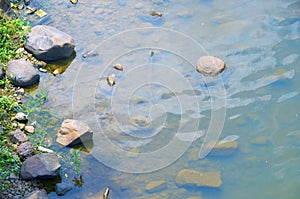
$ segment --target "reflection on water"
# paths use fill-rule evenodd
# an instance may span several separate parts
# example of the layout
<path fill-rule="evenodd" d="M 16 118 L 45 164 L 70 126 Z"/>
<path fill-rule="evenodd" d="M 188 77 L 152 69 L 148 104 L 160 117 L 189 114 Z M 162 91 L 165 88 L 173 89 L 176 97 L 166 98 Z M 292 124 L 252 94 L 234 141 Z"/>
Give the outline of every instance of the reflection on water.
<path fill-rule="evenodd" d="M 84 120 L 95 130 L 97 140 L 93 150 L 103 150 L 107 155 L 110 164 L 122 165 L 121 158 L 97 143 L 101 139 L 108 138 L 113 146 L 122 147 L 126 152 L 125 156 L 132 161 L 139 154 L 157 150 L 175 141 L 179 143 L 189 143 L 184 154 L 170 166 L 152 173 L 142 174 L 128 174 L 111 169 L 100 163 L 88 153 L 82 152 L 82 187 L 74 189 L 62 198 L 100 198 L 103 190 L 107 187 L 111 188 L 110 198 L 186 198 L 200 195 L 204 198 L 297 198 L 300 194 L 298 187 L 300 182 L 299 157 L 299 90 L 300 15 L 299 2 L 295 0 L 287 1 L 225 1 L 216 0 L 204 1 L 172 1 L 166 0 L 136 1 L 101 1 L 93 2 L 82 0 L 75 5 L 66 1 L 41 2 L 33 1 L 32 5 L 44 10 L 48 13 L 47 17 L 40 19 L 33 15 L 28 17 L 32 24 L 41 24 L 52 25 L 72 35 L 76 42 L 76 57 L 58 78 L 50 74 L 42 74 L 41 81 L 36 92 L 47 88 L 50 97 L 44 107 L 66 118 L 73 117 Z M 220 139 L 224 141 L 237 140 L 240 146 L 234 154 L 224 157 L 209 157 L 199 160 L 198 154 L 211 120 L 213 101 L 215 110 L 223 107 L 221 96 L 213 96 L 210 89 L 217 88 L 220 84 L 224 85 L 226 93 L 226 114 L 225 123 Z M 178 187 L 175 182 L 176 174 L 182 169 L 192 169 L 200 171 L 220 171 L 223 184 L 220 189 Z M 197 58 L 207 53 L 224 59 L 227 67 L 219 79 L 204 79 L 194 68 Z M 149 181 L 165 180 L 167 185 L 164 189 L 153 193 L 145 192 L 145 186 Z M 158 27 L 179 31 L 185 34 L 175 34 L 161 30 L 145 29 L 121 35 L 124 30 Z M 116 75 L 116 85 L 112 87 L 108 86 L 105 78 L 112 73 Z M 100 55 L 84 59 L 81 55 L 95 48 Z M 125 71 L 118 71 L 108 66 L 117 63 L 122 63 Z M 164 16 L 158 17 L 148 15 L 151 10 L 161 12 Z M 157 160 L 151 158 L 142 163 L 153 166 Z M 134 168 L 139 162 L 128 162 L 128 168 Z M 58 198 L 54 193 L 50 193 L 49 198 Z M 110 37 L 119 33 L 119 37 Z M 175 150 L 168 155 L 175 155 Z M 203 49 L 196 45 L 197 41 Z"/>

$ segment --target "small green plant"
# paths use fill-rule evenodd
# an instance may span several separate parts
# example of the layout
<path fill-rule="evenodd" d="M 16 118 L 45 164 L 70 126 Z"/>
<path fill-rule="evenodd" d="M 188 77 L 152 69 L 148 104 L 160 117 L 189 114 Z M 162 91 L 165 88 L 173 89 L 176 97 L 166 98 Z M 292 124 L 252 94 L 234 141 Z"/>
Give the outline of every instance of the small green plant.
<path fill-rule="evenodd" d="M 80 170 L 81 162 L 80 157 L 79 150 L 75 149 L 71 151 L 71 153 L 73 156 L 71 163 L 71 165 L 75 166 L 74 167 L 73 169 L 74 169 L 75 174 L 79 175 L 80 174 Z"/>
<path fill-rule="evenodd" d="M 11 152 L 13 151 L 11 147 L 5 146 L 0 146 L 0 152 L 1 150 L 0 157 L 0 180 L 4 179 L 4 178 L 12 172 L 16 173 L 18 172 L 20 168 L 21 162 L 17 155 L 15 155 Z"/>
<path fill-rule="evenodd" d="M 16 52 L 19 48 L 24 46 L 25 44 L 27 33 L 30 29 L 30 26 L 26 25 L 24 22 L 19 19 L 12 20 L 3 16 L 4 15 L 0 14 L 0 25 L 1 23 L 0 30 L 0 61 L 5 67 L 10 59 L 19 58 L 17 52 Z"/>

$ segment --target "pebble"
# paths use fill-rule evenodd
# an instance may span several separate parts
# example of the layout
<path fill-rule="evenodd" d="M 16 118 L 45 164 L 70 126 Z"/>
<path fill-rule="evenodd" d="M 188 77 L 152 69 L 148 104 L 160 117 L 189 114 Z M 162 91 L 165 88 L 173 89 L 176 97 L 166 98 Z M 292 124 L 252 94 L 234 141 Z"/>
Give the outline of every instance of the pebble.
<path fill-rule="evenodd" d="M 120 64 L 116 64 L 112 66 L 114 67 L 113 68 L 117 70 L 123 71 L 123 66 Z"/>
<path fill-rule="evenodd" d="M 50 149 L 46 148 L 42 146 L 38 146 L 38 150 L 42 152 L 50 153 L 54 153 L 54 151 Z"/>
<path fill-rule="evenodd" d="M 163 14 L 157 11 L 151 11 L 148 13 L 152 16 L 158 17 L 162 17 L 163 15 Z"/>
<path fill-rule="evenodd" d="M 111 74 L 111 75 L 107 77 L 107 82 L 109 86 L 111 86 L 115 85 L 115 74 Z"/>
<path fill-rule="evenodd" d="M 26 132 L 31 134 L 35 133 L 35 128 L 32 126 L 25 126 L 25 128 L 24 128 Z"/>
<path fill-rule="evenodd" d="M 25 92 L 24 88 L 21 88 L 17 90 L 16 89 L 15 94 L 23 96 L 25 93 Z"/>
<path fill-rule="evenodd" d="M 28 121 L 27 116 L 25 113 L 21 112 L 20 112 L 15 115 L 16 116 L 11 119 L 16 120 L 19 122 L 27 122 Z"/>
<path fill-rule="evenodd" d="M 22 123 L 18 123 L 18 128 L 19 126 L 20 130 L 24 130 L 25 126 L 26 125 Z"/>
<path fill-rule="evenodd" d="M 78 0 L 71 0 L 69 1 L 73 4 L 77 4 L 78 2 Z"/>
<path fill-rule="evenodd" d="M 196 68 L 197 72 L 201 73 L 204 75 L 210 76 L 214 77 L 221 73 L 225 68 L 225 64 L 224 61 L 216 57 L 210 56 L 203 56 L 199 58 L 197 62 L 197 66 Z"/>
<path fill-rule="evenodd" d="M 43 73 L 47 73 L 47 69 L 41 68 L 38 69 L 38 70 Z"/>

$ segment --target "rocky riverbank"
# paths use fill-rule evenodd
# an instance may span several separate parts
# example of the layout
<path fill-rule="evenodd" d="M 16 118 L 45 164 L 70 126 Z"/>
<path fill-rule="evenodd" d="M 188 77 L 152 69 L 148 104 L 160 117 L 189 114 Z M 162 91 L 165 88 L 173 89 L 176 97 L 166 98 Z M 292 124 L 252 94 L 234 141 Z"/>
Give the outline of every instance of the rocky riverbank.
<path fill-rule="evenodd" d="M 2 23 L 6 25 L 11 24 L 12 31 L 9 28 L 0 30 L 4 32 L 0 35 L 8 35 L 8 38 L 3 38 L 6 42 L 0 46 L 5 52 L 0 58 L 0 92 L 1 96 L 0 100 L 1 116 L 0 124 L 1 144 L 0 142 L 1 153 L 0 198 L 48 198 L 42 182 L 45 179 L 59 178 L 61 165 L 58 158 L 53 151 L 28 140 L 36 131 L 36 125 L 39 121 L 28 121 L 28 112 L 23 104 L 22 99 L 25 93 L 24 88 L 30 87 L 39 83 L 40 76 L 39 72 L 46 72 L 45 67 L 48 61 L 54 61 L 68 57 L 73 53 L 75 45 L 72 37 L 58 30 L 54 27 L 40 25 L 31 28 L 25 25 L 22 21 L 13 19 L 15 15 L 12 8 L 10 0 L 0 0 L 0 14 Z M 68 125 L 68 128 L 64 127 L 63 134 L 57 136 L 59 140 L 62 137 L 75 140 L 78 145 L 82 134 L 88 140 L 92 139 L 91 129 L 87 138 L 85 132 L 79 131 L 79 134 L 72 137 L 66 135 L 69 127 L 73 132 L 81 129 L 84 124 L 76 122 Z M 56 184 L 55 188 L 57 195 L 63 195 L 72 189 L 72 186 L 66 182 Z M 29 5 L 30 1 L 19 2 L 19 7 Z"/>

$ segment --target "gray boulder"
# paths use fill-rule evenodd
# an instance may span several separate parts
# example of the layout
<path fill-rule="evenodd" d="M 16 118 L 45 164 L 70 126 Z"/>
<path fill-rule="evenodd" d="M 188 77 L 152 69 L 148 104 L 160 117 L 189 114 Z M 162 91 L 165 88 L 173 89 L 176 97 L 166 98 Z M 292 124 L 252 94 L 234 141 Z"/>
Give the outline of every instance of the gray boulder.
<path fill-rule="evenodd" d="M 82 143 L 89 141 L 91 141 L 93 136 L 93 132 L 89 126 L 85 123 L 77 120 L 69 119 L 65 119 L 67 120 L 64 120 L 58 132 L 56 142 L 64 146 L 70 146 Z"/>
<path fill-rule="evenodd" d="M 20 59 L 18 60 L 13 60 L 9 61 L 8 66 L 7 64 L 6 74 L 12 81 L 13 85 L 21 87 L 27 87 L 36 84 L 39 80 L 40 77 L 36 68 L 34 68 L 33 64 L 25 60 Z"/>
<path fill-rule="evenodd" d="M 20 129 L 16 129 L 18 130 L 13 131 L 8 134 L 10 139 L 12 143 L 17 144 L 19 144 L 28 140 L 28 138 Z"/>
<path fill-rule="evenodd" d="M 46 192 L 45 191 L 37 190 L 38 191 L 34 191 L 30 193 L 30 194 L 23 198 L 24 199 L 48 199 L 48 196 Z"/>
<path fill-rule="evenodd" d="M 31 157 L 30 157 L 24 161 L 21 167 L 20 176 L 23 179 L 27 180 L 35 178 L 45 179 L 48 178 L 54 178 L 60 175 L 59 174 L 59 173 L 61 165 L 59 164 L 58 157 L 55 155 L 51 153 L 40 153 Z"/>
<path fill-rule="evenodd" d="M 64 182 L 60 183 L 57 183 L 55 187 L 56 194 L 59 196 L 63 196 L 64 195 L 72 189 L 72 185 L 68 183 Z"/>
<path fill-rule="evenodd" d="M 73 52 L 75 47 L 74 40 L 71 36 L 53 27 L 44 25 L 38 25 L 33 27 L 26 42 L 25 49 L 34 55 L 37 59 L 45 61 L 53 61 L 69 57 Z"/>
<path fill-rule="evenodd" d="M 0 62 L 0 79 L 2 79 L 5 75 L 5 74 L 2 64 Z M 0 1 L 1 1 L 2 0 L 0 0 Z"/>

